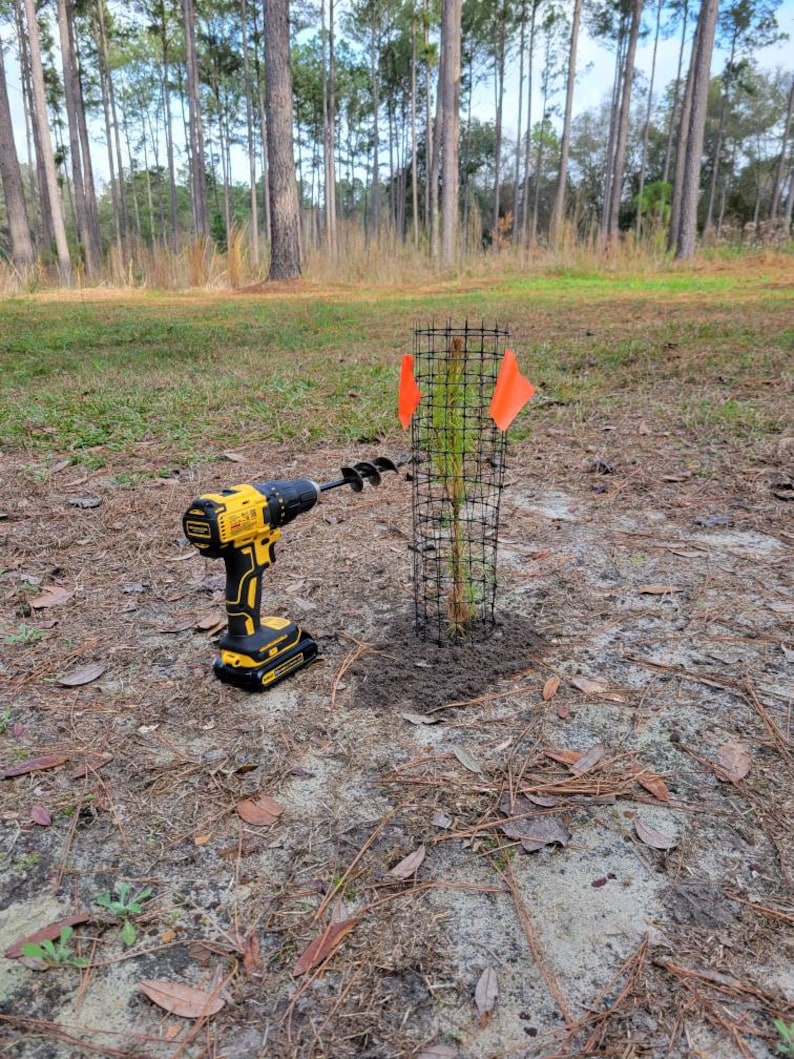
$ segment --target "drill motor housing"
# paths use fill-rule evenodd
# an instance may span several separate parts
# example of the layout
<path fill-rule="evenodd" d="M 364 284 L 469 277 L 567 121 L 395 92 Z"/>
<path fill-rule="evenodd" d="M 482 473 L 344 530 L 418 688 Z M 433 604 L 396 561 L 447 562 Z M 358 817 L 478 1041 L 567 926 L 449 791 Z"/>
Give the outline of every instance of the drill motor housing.
<path fill-rule="evenodd" d="M 185 537 L 207 558 L 223 558 L 226 569 L 226 605 L 228 629 L 220 641 L 221 654 L 214 664 L 215 675 L 222 681 L 252 691 L 263 690 L 315 659 L 318 649 L 313 639 L 290 620 L 277 617 L 260 618 L 262 574 L 275 560 L 275 545 L 281 536 L 280 528 L 315 506 L 320 494 L 320 486 L 308 478 L 238 485 L 213 494 L 207 494 L 195 500 L 182 518 Z"/>

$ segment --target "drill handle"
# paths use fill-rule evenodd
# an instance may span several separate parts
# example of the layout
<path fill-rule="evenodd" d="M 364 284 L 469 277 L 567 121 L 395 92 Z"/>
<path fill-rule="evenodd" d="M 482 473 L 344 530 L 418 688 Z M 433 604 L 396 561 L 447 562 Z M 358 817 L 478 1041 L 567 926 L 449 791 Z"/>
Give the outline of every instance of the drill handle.
<path fill-rule="evenodd" d="M 228 621 L 227 641 L 255 635 L 260 630 L 260 613 L 262 586 L 262 576 L 265 569 L 275 561 L 275 544 L 281 534 L 275 529 L 266 537 L 236 549 L 231 549 L 224 555 L 226 570 L 226 581 L 225 602 Z"/>

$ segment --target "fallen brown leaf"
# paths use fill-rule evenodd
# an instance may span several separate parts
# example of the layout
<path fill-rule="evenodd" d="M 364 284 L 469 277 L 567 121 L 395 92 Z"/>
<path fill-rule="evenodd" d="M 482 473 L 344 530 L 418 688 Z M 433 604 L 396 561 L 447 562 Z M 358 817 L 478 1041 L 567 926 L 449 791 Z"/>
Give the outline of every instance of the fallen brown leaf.
<path fill-rule="evenodd" d="M 751 754 L 747 747 L 740 743 L 728 743 L 721 747 L 717 752 L 714 763 L 714 771 L 718 779 L 724 782 L 737 783 L 749 773 L 752 762 Z"/>
<path fill-rule="evenodd" d="M 338 948 L 345 936 L 358 925 L 359 919 L 353 918 L 331 924 L 307 946 L 292 969 L 292 976 L 297 977 L 309 971 L 323 962 Z"/>
<path fill-rule="evenodd" d="M 194 626 L 196 630 L 200 631 L 213 632 L 225 626 L 227 622 L 225 611 L 217 608 L 204 615 L 196 621 Z"/>
<path fill-rule="evenodd" d="M 60 586 L 54 585 L 44 589 L 39 595 L 29 600 L 30 606 L 34 609 L 41 609 L 61 605 L 71 598 L 73 592 Z"/>
<path fill-rule="evenodd" d="M 237 806 L 238 815 L 247 823 L 256 826 L 267 826 L 273 824 L 283 812 L 283 807 L 273 799 L 263 793 L 250 798 L 242 800 Z"/>
<path fill-rule="evenodd" d="M 608 686 L 606 682 L 600 679 L 595 679 L 577 676 L 572 678 L 570 683 L 579 690 L 586 694 L 602 694 L 608 690 Z"/>
<path fill-rule="evenodd" d="M 63 755 L 57 755 L 53 754 L 30 759 L 20 762 L 5 769 L 2 774 L 3 779 L 16 777 L 36 771 L 43 771 L 54 768 L 66 762 L 67 757 Z"/>
<path fill-rule="evenodd" d="M 471 753 L 465 749 L 455 747 L 453 752 L 458 761 L 469 771 L 476 774 L 481 774 L 482 770 L 481 767 Z"/>
<path fill-rule="evenodd" d="M 436 1043 L 423 1050 L 417 1057 L 417 1059 L 459 1059 L 459 1053 L 451 1046 L 441 1043 Z"/>
<path fill-rule="evenodd" d="M 93 682 L 106 671 L 106 666 L 99 664 L 94 664 L 72 672 L 56 679 L 61 686 L 72 687 L 84 685 Z"/>
<path fill-rule="evenodd" d="M 635 773 L 638 784 L 660 801 L 665 802 L 669 801 L 669 792 L 666 784 L 663 778 L 657 774 L 644 770 Z"/>
<path fill-rule="evenodd" d="M 570 771 L 576 775 L 582 775 L 595 767 L 601 760 L 604 756 L 606 751 L 604 744 L 598 743 L 590 747 L 584 755 L 570 765 Z"/>
<path fill-rule="evenodd" d="M 29 943 L 37 944 L 48 940 L 52 941 L 60 937 L 61 932 L 64 927 L 72 927 L 89 921 L 91 917 L 89 912 L 82 911 L 50 924 L 29 935 L 19 938 L 5 951 L 4 956 L 9 959 L 19 958 L 22 954 L 22 946 Z"/>
<path fill-rule="evenodd" d="M 676 838 L 666 835 L 647 824 L 638 816 L 634 820 L 634 825 L 637 835 L 643 843 L 658 850 L 668 850 L 676 847 L 678 841 Z"/>
<path fill-rule="evenodd" d="M 426 853 L 426 847 L 421 844 L 418 848 L 404 858 L 386 874 L 392 877 L 401 880 L 405 880 L 414 875 L 425 859 Z"/>
<path fill-rule="evenodd" d="M 243 966 L 245 971 L 249 976 L 259 974 L 263 971 L 264 965 L 261 956 L 259 935 L 255 932 L 251 932 L 245 939 L 243 947 Z"/>
<path fill-rule="evenodd" d="M 113 755 L 109 753 L 97 752 L 90 752 L 85 755 L 83 762 L 72 772 L 68 775 L 70 780 L 76 780 L 84 777 L 91 772 L 98 771 L 111 761 L 113 760 Z"/>
<path fill-rule="evenodd" d="M 557 844 L 565 846 L 570 839 L 570 833 L 567 827 L 555 817 L 546 815 L 528 819 L 506 821 L 501 827 L 502 832 L 510 838 L 518 840 L 526 852 L 535 852 L 547 845 Z"/>
<path fill-rule="evenodd" d="M 549 678 L 544 684 L 542 691 L 542 695 L 543 701 L 549 701 L 555 696 L 560 686 L 560 678 L 556 675 Z"/>
<path fill-rule="evenodd" d="M 182 983 L 165 980 L 141 980 L 138 984 L 141 989 L 153 1003 L 171 1013 L 181 1017 L 193 1019 L 210 1016 L 219 1012 L 225 1005 L 225 1001 L 218 995 Z"/>
<path fill-rule="evenodd" d="M 491 1014 L 495 1007 L 499 994 L 498 982 L 496 973 L 492 967 L 487 967 L 483 972 L 477 984 L 475 991 L 475 1002 L 480 1019 L 480 1026 L 487 1026 Z"/>
<path fill-rule="evenodd" d="M 30 818 L 33 822 L 41 826 L 50 826 L 52 823 L 52 818 L 48 810 L 42 806 L 38 805 L 34 805 L 31 809 Z"/>
<path fill-rule="evenodd" d="M 584 757 L 584 752 L 559 748 L 550 747 L 544 750 L 544 755 L 553 760 L 561 763 L 570 765 L 575 763 Z"/>

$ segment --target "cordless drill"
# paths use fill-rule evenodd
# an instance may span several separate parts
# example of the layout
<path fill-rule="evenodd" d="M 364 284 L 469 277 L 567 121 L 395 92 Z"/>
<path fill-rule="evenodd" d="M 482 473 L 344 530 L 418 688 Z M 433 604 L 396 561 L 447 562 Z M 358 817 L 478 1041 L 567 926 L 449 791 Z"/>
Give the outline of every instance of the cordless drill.
<path fill-rule="evenodd" d="M 263 572 L 275 561 L 275 546 L 281 536 L 280 528 L 314 507 L 323 492 L 345 485 L 360 493 L 366 481 L 375 486 L 381 483 L 381 471 L 397 471 L 397 465 L 384 456 L 342 468 L 342 478 L 320 485 L 308 478 L 237 485 L 217 493 L 206 494 L 193 501 L 183 518 L 184 535 L 206 558 L 223 558 L 226 569 L 225 603 L 229 627 L 220 641 L 221 654 L 214 664 L 215 675 L 222 681 L 252 692 L 265 690 L 310 663 L 319 654 L 316 642 L 295 623 L 285 618 L 260 616 Z"/>

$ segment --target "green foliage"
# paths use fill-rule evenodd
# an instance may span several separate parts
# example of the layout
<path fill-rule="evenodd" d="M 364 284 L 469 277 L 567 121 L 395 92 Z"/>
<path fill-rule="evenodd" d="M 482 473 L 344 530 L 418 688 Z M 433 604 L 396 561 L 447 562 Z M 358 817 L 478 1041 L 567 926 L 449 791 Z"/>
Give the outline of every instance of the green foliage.
<path fill-rule="evenodd" d="M 114 915 L 120 918 L 140 913 L 143 909 L 143 904 L 153 896 L 153 890 L 148 886 L 135 893 L 131 898 L 132 885 L 126 882 L 119 882 L 115 888 L 116 897 L 108 890 L 104 891 L 94 899 L 94 903 L 98 904 Z"/>
<path fill-rule="evenodd" d="M 794 1056 L 794 1023 L 789 1024 L 781 1019 L 775 1019 L 774 1024 L 775 1028 L 779 1035 L 780 1039 L 776 1049 L 779 1054 L 786 1056 Z"/>
<path fill-rule="evenodd" d="M 69 966 L 77 968 L 83 968 L 89 965 L 89 958 L 77 955 L 74 951 L 71 944 L 73 928 L 69 926 L 64 926 L 56 943 L 48 939 L 40 943 L 26 943 L 21 946 L 22 954 L 29 958 L 39 960 L 50 966 Z"/>
<path fill-rule="evenodd" d="M 123 920 L 120 934 L 123 944 L 128 947 L 134 944 L 137 938 L 137 931 L 130 917 L 139 914 L 143 909 L 143 904 L 153 896 L 153 890 L 149 887 L 145 887 L 131 896 L 132 886 L 126 882 L 120 882 L 115 885 L 114 892 L 107 890 L 94 899 L 94 902 L 116 917 Z"/>
<path fill-rule="evenodd" d="M 0 736 L 7 733 L 11 720 L 11 713 L 9 705 L 5 705 L 0 716 Z"/>
<path fill-rule="evenodd" d="M 30 643 L 43 638 L 47 635 L 46 631 L 33 627 L 28 626 L 23 623 L 18 626 L 16 632 L 10 633 L 3 637 L 3 644 L 9 646 L 25 644 Z"/>

